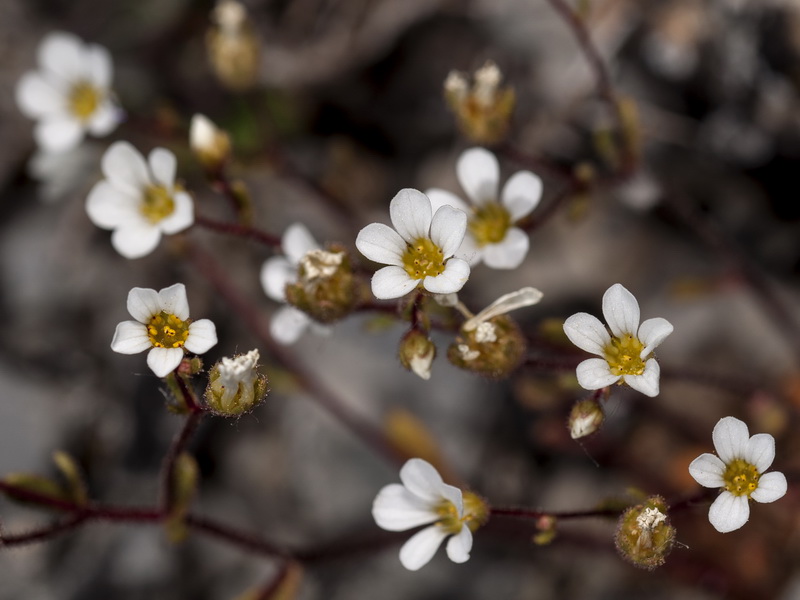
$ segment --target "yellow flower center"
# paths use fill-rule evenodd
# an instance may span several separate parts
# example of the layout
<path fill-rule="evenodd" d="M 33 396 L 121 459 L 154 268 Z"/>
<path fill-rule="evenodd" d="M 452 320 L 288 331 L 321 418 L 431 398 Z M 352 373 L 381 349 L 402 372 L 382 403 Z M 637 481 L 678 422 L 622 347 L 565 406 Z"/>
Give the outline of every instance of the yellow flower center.
<path fill-rule="evenodd" d="M 437 507 L 436 512 L 441 518 L 436 524 L 450 534 L 458 534 L 461 530 L 463 526 L 469 527 L 472 532 L 476 531 L 481 525 L 485 523 L 488 517 L 489 511 L 487 504 L 477 495 L 472 492 L 467 491 L 463 493 L 463 516 L 459 519 L 455 505 L 449 501 L 444 501 Z"/>
<path fill-rule="evenodd" d="M 82 121 L 87 121 L 94 113 L 98 107 L 101 97 L 99 91 L 88 82 L 83 81 L 74 84 L 68 95 L 68 108 L 72 114 Z"/>
<path fill-rule="evenodd" d="M 179 348 L 184 346 L 189 334 L 190 320 L 183 321 L 173 314 L 162 311 L 151 318 L 147 326 L 148 336 L 150 341 L 155 348 Z"/>
<path fill-rule="evenodd" d="M 645 369 L 645 360 L 639 357 L 644 346 L 637 338 L 629 334 L 627 334 L 620 338 L 612 337 L 611 342 L 604 349 L 604 356 L 609 365 L 611 373 L 617 376 L 626 375 L 641 375 Z"/>
<path fill-rule="evenodd" d="M 158 185 L 148 186 L 144 191 L 142 203 L 140 207 L 141 212 L 147 220 L 154 224 L 159 222 L 173 213 L 175 208 L 175 203 L 171 194 L 164 186 Z"/>
<path fill-rule="evenodd" d="M 745 496 L 749 497 L 757 488 L 760 474 L 756 467 L 742 459 L 736 459 L 728 464 L 723 476 L 725 487 L 729 492 L 735 496 Z"/>
<path fill-rule="evenodd" d="M 468 228 L 475 238 L 479 246 L 483 246 L 490 244 L 498 243 L 505 239 L 506 234 L 511 225 L 511 217 L 507 209 L 497 202 L 488 202 L 481 206 L 476 207 L 468 223 Z"/>
<path fill-rule="evenodd" d="M 408 246 L 402 258 L 404 269 L 412 279 L 423 279 L 428 276 L 437 276 L 444 272 L 445 266 L 443 252 L 440 248 L 429 239 L 425 238 L 420 238 L 413 243 L 415 244 Z"/>

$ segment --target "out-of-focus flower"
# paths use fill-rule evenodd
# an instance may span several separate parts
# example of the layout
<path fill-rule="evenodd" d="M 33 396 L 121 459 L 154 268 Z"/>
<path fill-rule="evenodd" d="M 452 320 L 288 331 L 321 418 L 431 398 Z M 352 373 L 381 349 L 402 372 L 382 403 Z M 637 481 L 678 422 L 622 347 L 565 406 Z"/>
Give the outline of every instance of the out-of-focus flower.
<path fill-rule="evenodd" d="M 749 499 L 764 503 L 771 503 L 784 496 L 787 490 L 787 479 L 781 472 L 764 473 L 771 465 L 775 456 L 775 439 L 766 433 L 749 436 L 748 426 L 740 420 L 730 416 L 719 420 L 712 433 L 713 443 L 718 456 L 705 452 L 690 464 L 689 471 L 693 478 L 704 487 L 721 488 L 721 492 L 709 509 L 709 521 L 718 532 L 726 533 L 741 528 L 749 519 Z"/>
<path fill-rule="evenodd" d="M 402 484 L 390 484 L 381 489 L 373 503 L 372 514 L 378 526 L 388 531 L 404 531 L 421 525 L 432 524 L 413 535 L 400 549 L 400 560 L 404 567 L 414 572 L 429 562 L 445 538 L 451 536 L 446 548 L 448 556 L 453 562 L 462 563 L 468 561 L 473 541 L 473 532 L 488 519 L 489 510 L 485 502 L 475 494 L 444 483 L 440 475 L 430 463 L 415 457 L 406 462 L 399 472 Z"/>
<path fill-rule="evenodd" d="M 457 71 L 450 71 L 444 83 L 445 99 L 456 116 L 458 124 L 464 135 L 475 142 L 483 144 L 492 144 L 501 141 L 508 133 L 511 115 L 515 104 L 514 90 L 509 86 L 501 88 L 502 73 L 494 62 L 488 61 L 474 73 L 472 86 L 468 83 L 467 75 Z"/>
<path fill-rule="evenodd" d="M 529 239 L 526 233 L 514 225 L 538 206 L 542 193 L 542 182 L 538 176 L 528 171 L 517 172 L 508 180 L 499 195 L 500 166 L 495 155 L 482 148 L 471 148 L 462 153 L 457 162 L 456 171 L 459 182 L 471 202 L 471 206 L 449 191 L 435 188 L 426 191 L 434 210 L 446 204 L 465 211 L 468 215 L 467 233 L 457 255 L 473 265 L 483 260 L 488 267 L 499 269 L 513 269 L 519 266 L 526 256 L 529 246 Z"/>
<path fill-rule="evenodd" d="M 62 152 L 75 147 L 80 143 L 87 132 L 95 136 L 105 136 L 113 130 L 121 119 L 121 112 L 114 100 L 110 88 L 113 70 L 110 54 L 105 48 L 95 44 L 86 44 L 73 34 L 62 32 L 54 32 L 47 35 L 39 46 L 38 53 L 39 70 L 25 73 L 16 87 L 16 97 L 19 108 L 27 116 L 38 121 L 34 131 L 34 136 L 38 145 L 47 152 Z"/>
<path fill-rule="evenodd" d="M 174 153 L 162 148 L 156 148 L 149 154 L 148 162 L 129 142 L 115 142 L 102 157 L 101 166 L 105 178 L 94 186 L 86 200 L 86 210 L 91 221 L 100 228 L 113 230 L 111 241 L 114 248 L 125 258 L 136 258 L 144 256 L 153 251 L 160 241 L 162 234 L 174 234 L 187 228 L 194 222 L 193 203 L 188 193 L 175 183 L 176 159 Z"/>
<path fill-rule="evenodd" d="M 461 210 L 448 206 L 441 206 L 433 213 L 431 203 L 427 196 L 417 190 L 407 188 L 400 191 L 390 202 L 390 216 L 394 229 L 383 224 L 373 223 L 366 226 L 359 233 L 356 240 L 356 247 L 366 258 L 389 266 L 379 269 L 372 278 L 372 292 L 378 299 L 389 299 L 401 297 L 420 285 L 430 292 L 437 294 L 448 294 L 459 291 L 469 278 L 470 268 L 467 262 L 453 256 L 460 246 L 466 233 L 467 215 Z"/>
<path fill-rule="evenodd" d="M 207 33 L 207 46 L 212 67 L 222 84 L 233 91 L 244 91 L 252 87 L 257 80 L 260 57 L 260 40 L 253 27 L 244 5 L 234 0 L 220 0 L 211 14 L 215 26 Z"/>
<path fill-rule="evenodd" d="M 640 309 L 635 297 L 620 284 L 614 284 L 604 293 L 602 307 L 603 313 L 611 332 L 611 336 L 601 321 L 588 313 L 578 313 L 568 318 L 564 324 L 564 331 L 572 343 L 586 351 L 602 357 L 585 360 L 577 366 L 578 383 L 587 390 L 600 389 L 619 381 L 648 396 L 658 396 L 660 368 L 652 352 L 673 330 L 673 326 L 664 318 L 651 318 L 640 324 Z"/>
<path fill-rule="evenodd" d="M 156 376 L 163 378 L 178 367 L 184 356 L 185 350 L 197 354 L 205 353 L 218 342 L 215 326 L 208 318 L 192 322 L 189 318 L 189 307 L 184 284 L 178 283 L 157 292 L 153 289 L 135 288 L 130 290 L 127 300 L 127 310 L 136 321 L 125 321 L 118 324 L 111 345 L 113 351 L 123 354 L 135 354 L 148 350 L 147 363 Z"/>

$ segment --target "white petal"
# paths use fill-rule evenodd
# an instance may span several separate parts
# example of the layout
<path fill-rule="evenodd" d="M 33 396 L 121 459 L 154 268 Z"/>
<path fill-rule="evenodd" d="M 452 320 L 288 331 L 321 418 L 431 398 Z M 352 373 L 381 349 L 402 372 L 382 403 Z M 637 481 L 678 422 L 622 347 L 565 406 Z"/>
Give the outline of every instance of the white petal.
<path fill-rule="evenodd" d="M 403 265 L 402 257 L 407 248 L 407 244 L 397 232 L 384 224 L 372 223 L 363 228 L 359 233 L 356 240 L 356 248 L 368 259 L 381 264 L 395 265 L 399 267 Z"/>
<path fill-rule="evenodd" d="M 779 472 L 771 472 L 760 476 L 757 489 L 751 494 L 751 498 L 760 503 L 768 503 L 773 502 L 784 496 L 787 491 L 787 480 L 783 473 Z"/>
<path fill-rule="evenodd" d="M 131 227 L 127 226 L 121 227 L 114 231 L 111 238 L 112 245 L 119 254 L 126 258 L 131 259 L 139 258 L 145 256 L 153 251 L 157 246 L 161 238 L 161 232 L 158 228 L 151 225 L 137 225 Z"/>
<path fill-rule="evenodd" d="M 47 35 L 40 45 L 38 51 L 38 61 L 43 68 L 61 77 L 66 81 L 73 82 L 82 78 L 86 72 L 86 66 L 83 61 L 83 42 L 75 35 L 63 32 L 54 32 Z"/>
<path fill-rule="evenodd" d="M 104 90 L 109 88 L 111 84 L 113 73 L 113 67 L 110 52 L 105 48 L 97 44 L 90 44 L 85 47 L 84 52 L 85 67 L 87 70 L 93 85 Z"/>
<path fill-rule="evenodd" d="M 702 486 L 710 488 L 717 488 L 724 487 L 723 475 L 727 466 L 715 455 L 708 453 L 704 453 L 694 460 L 689 466 L 690 475 Z"/>
<path fill-rule="evenodd" d="M 127 299 L 127 310 L 132 317 L 144 325 L 148 324 L 151 318 L 161 312 L 162 308 L 158 293 L 154 289 L 134 287 L 129 292 Z"/>
<path fill-rule="evenodd" d="M 583 350 L 599 356 L 604 356 L 604 349 L 611 343 L 611 338 L 606 328 L 599 319 L 587 313 L 582 312 L 571 316 L 564 323 L 563 328 L 565 333 L 569 339 L 574 345 Z"/>
<path fill-rule="evenodd" d="M 499 174 L 499 164 L 494 154 L 482 148 L 471 148 L 462 153 L 458 160 L 456 167 L 457 177 L 466 194 L 475 204 L 479 205 L 498 199 Z"/>
<path fill-rule="evenodd" d="M 449 534 L 444 529 L 436 525 L 432 525 L 422 530 L 411 537 L 402 547 L 400 551 L 400 561 L 405 568 L 412 571 L 416 571 L 429 562 L 441 544 L 444 539 Z"/>
<path fill-rule="evenodd" d="M 213 322 L 208 319 L 203 319 L 192 322 L 189 327 L 189 334 L 186 340 L 185 346 L 187 350 L 195 354 L 203 354 L 217 344 L 218 340 L 215 326 Z"/>
<path fill-rule="evenodd" d="M 437 210 L 432 219 L 430 226 L 430 238 L 442 251 L 445 259 L 454 255 L 461 245 L 465 235 L 467 227 L 467 216 L 465 212 L 459 209 L 448 206 L 443 206 Z"/>
<path fill-rule="evenodd" d="M 415 288 L 419 284 L 419 280 L 412 279 L 401 266 L 388 266 L 378 270 L 373 276 L 371 282 L 371 287 L 373 295 L 379 299 L 389 299 L 398 298 L 403 296 Z"/>
<path fill-rule="evenodd" d="M 644 359 L 658 346 L 662 343 L 665 338 L 673 332 L 673 327 L 671 323 L 665 319 L 658 317 L 646 320 L 641 324 L 638 330 L 637 337 L 644 347 L 640 354 L 640 358 Z"/>
<path fill-rule="evenodd" d="M 727 491 L 723 491 L 712 504 L 709 510 L 709 521 L 716 530 L 722 533 L 730 532 L 740 528 L 746 523 L 749 518 L 749 508 L 747 496 L 735 496 Z"/>
<path fill-rule="evenodd" d="M 466 261 L 471 267 L 477 264 L 481 261 L 483 253 L 477 242 L 471 233 L 468 230 L 460 247 L 454 256 Z"/>
<path fill-rule="evenodd" d="M 189 318 L 190 312 L 185 285 L 180 282 L 166 288 L 161 289 L 158 293 L 159 304 L 162 310 L 167 313 L 173 314 L 181 320 L 185 320 Z"/>
<path fill-rule="evenodd" d="M 56 116 L 50 116 L 39 122 L 34 129 L 34 137 L 38 145 L 44 150 L 48 152 L 63 152 L 72 149 L 80 143 L 84 136 L 84 130 L 80 122 L 73 118 L 65 115 L 60 115 Z"/>
<path fill-rule="evenodd" d="M 25 116 L 36 119 L 49 115 L 63 113 L 66 100 L 62 91 L 59 87 L 36 72 L 27 72 L 19 81 L 15 90 L 18 107 Z"/>
<path fill-rule="evenodd" d="M 621 377 L 611 373 L 608 363 L 604 360 L 599 358 L 592 358 L 583 361 L 577 366 L 576 373 L 579 385 L 585 389 L 590 390 L 600 389 L 618 381 Z"/>
<path fill-rule="evenodd" d="M 400 478 L 404 486 L 413 494 L 420 498 L 432 503 L 435 503 L 443 498 L 442 491 L 446 485 L 437 470 L 428 462 L 419 458 L 412 458 L 407 461 L 400 470 Z"/>
<path fill-rule="evenodd" d="M 174 184 L 177 164 L 177 160 L 173 152 L 161 147 L 152 150 L 149 155 L 148 161 L 153 181 L 163 186 L 169 190 L 171 190 Z"/>
<path fill-rule="evenodd" d="M 420 238 L 428 238 L 432 219 L 432 210 L 430 200 L 418 190 L 410 188 L 406 188 L 399 191 L 390 203 L 390 218 L 394 228 L 406 242 L 413 243 Z"/>
<path fill-rule="evenodd" d="M 468 280 L 470 273 L 470 268 L 468 263 L 462 259 L 454 258 L 450 258 L 445 265 L 445 269 L 440 275 L 433 277 L 429 276 L 424 278 L 423 283 L 423 287 L 430 292 L 438 294 L 448 294 L 458 292 Z"/>
<path fill-rule="evenodd" d="M 496 269 L 515 269 L 522 263 L 527 254 L 529 247 L 529 238 L 527 234 L 517 227 L 511 227 L 506 233 L 505 239 L 498 243 L 485 245 L 482 250 L 482 257 L 484 262 L 488 267 Z"/>
<path fill-rule="evenodd" d="M 121 119 L 120 110 L 114 102 L 107 100 L 102 102 L 94 112 L 87 123 L 87 127 L 90 133 L 97 137 L 105 136 L 115 129 Z"/>
<path fill-rule="evenodd" d="M 759 472 L 763 474 L 771 465 L 775 457 L 775 441 L 772 435 L 764 433 L 753 435 L 749 440 L 743 456 L 744 460 L 754 465 Z"/>
<path fill-rule="evenodd" d="M 115 186 L 132 195 L 141 195 L 142 191 L 151 184 L 147 165 L 143 157 L 129 142 L 119 141 L 111 145 L 102 157 L 101 168 L 106 178 Z"/>
<path fill-rule="evenodd" d="M 154 348 L 148 353 L 147 360 L 147 364 L 157 377 L 163 378 L 176 369 L 179 365 L 184 355 L 183 350 L 179 348 Z"/>
<path fill-rule="evenodd" d="M 104 229 L 113 229 L 125 223 L 138 220 L 138 200 L 114 187 L 107 180 L 102 180 L 93 187 L 86 200 L 86 211 L 93 224 Z"/>
<path fill-rule="evenodd" d="M 437 521 L 439 517 L 431 503 L 413 494 L 400 484 L 390 484 L 381 489 L 373 502 L 372 515 L 378 526 L 385 530 L 392 531 L 402 531 Z"/>
<path fill-rule="evenodd" d="M 449 206 L 463 210 L 467 213 L 471 212 L 469 205 L 456 195 L 448 191 L 437 188 L 431 188 L 424 192 L 431 202 L 432 210 L 434 214 L 441 206 Z"/>
<path fill-rule="evenodd" d="M 289 345 L 295 343 L 308 327 L 311 321 L 307 314 L 292 306 L 285 306 L 275 312 L 270 322 L 270 332 L 273 338 L 279 343 L 283 345 Z"/>
<path fill-rule="evenodd" d="M 153 347 L 149 339 L 147 331 L 143 324 L 135 321 L 124 321 L 117 325 L 111 344 L 111 348 L 115 352 L 123 354 L 136 354 Z"/>
<path fill-rule="evenodd" d="M 613 284 L 604 294 L 602 304 L 603 314 L 614 336 L 621 337 L 627 334 L 636 335 L 639 326 L 640 312 L 638 303 L 633 295 L 620 284 Z"/>
<path fill-rule="evenodd" d="M 194 221 L 194 215 L 193 202 L 191 197 L 187 192 L 178 191 L 173 196 L 174 208 L 172 213 L 157 223 L 162 232 L 166 234 L 174 234 L 184 230 L 191 226 Z"/>
<path fill-rule="evenodd" d="M 268 259 L 264 262 L 260 274 L 260 278 L 261 284 L 267 296 L 274 300 L 282 302 L 286 302 L 285 291 L 286 284 L 295 282 L 297 278 L 297 270 L 284 256 L 276 256 Z"/>
<path fill-rule="evenodd" d="M 308 252 L 319 248 L 319 245 L 305 226 L 299 223 L 294 223 L 287 228 L 282 238 L 282 248 L 284 253 L 290 262 L 295 265 L 299 265 L 300 261 Z"/>
<path fill-rule="evenodd" d="M 749 440 L 749 432 L 746 424 L 743 421 L 731 416 L 720 419 L 713 429 L 712 438 L 716 451 L 721 460 L 726 464 L 737 458 L 744 458 Z"/>
<path fill-rule="evenodd" d="M 623 375 L 623 381 L 632 388 L 650 397 L 658 396 L 660 388 L 659 384 L 660 372 L 660 364 L 652 358 L 646 361 L 644 372 L 640 375 Z"/>
<path fill-rule="evenodd" d="M 521 171 L 514 174 L 505 185 L 502 192 L 502 203 L 509 212 L 512 222 L 515 222 L 531 213 L 538 205 L 541 199 L 543 185 L 541 179 L 531 171 Z"/>
<path fill-rule="evenodd" d="M 473 542 L 473 538 L 471 530 L 467 526 L 463 526 L 460 532 L 449 539 L 446 548 L 448 557 L 455 563 L 465 563 L 470 557 L 470 553 Z"/>

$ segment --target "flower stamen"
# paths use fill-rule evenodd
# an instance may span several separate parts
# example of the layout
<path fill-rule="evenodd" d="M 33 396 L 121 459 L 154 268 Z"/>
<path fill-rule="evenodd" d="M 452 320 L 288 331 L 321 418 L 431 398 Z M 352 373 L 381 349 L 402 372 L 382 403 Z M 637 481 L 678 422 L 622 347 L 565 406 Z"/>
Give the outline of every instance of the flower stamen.
<path fill-rule="evenodd" d="M 67 101 L 70 112 L 81 121 L 87 121 L 94 113 L 100 103 L 100 95 L 97 89 L 91 84 L 85 81 L 79 81 L 73 85 L 68 95 Z"/>
<path fill-rule="evenodd" d="M 142 203 L 140 210 L 144 217 L 150 222 L 155 224 L 161 221 L 173 213 L 175 209 L 175 203 L 171 193 L 163 185 L 151 185 L 144 190 Z"/>
<path fill-rule="evenodd" d="M 749 497 L 758 487 L 758 483 L 760 476 L 758 469 L 750 463 L 742 459 L 735 459 L 728 464 L 723 476 L 725 487 L 729 492 L 735 496 L 745 496 Z"/>
<path fill-rule="evenodd" d="M 620 338 L 612 337 L 611 342 L 604 349 L 604 357 L 608 363 L 611 373 L 616 376 L 627 375 L 643 375 L 645 368 L 645 360 L 640 357 L 642 351 L 645 347 L 637 338 L 630 334 L 627 334 Z"/>
<path fill-rule="evenodd" d="M 189 328 L 190 322 L 179 319 L 176 315 L 162 311 L 150 319 L 147 325 L 147 330 L 149 339 L 153 346 L 157 348 L 179 348 L 184 346 L 189 335 Z"/>
<path fill-rule="evenodd" d="M 429 276 L 434 277 L 442 274 L 445 269 L 445 264 L 443 250 L 429 239 L 425 238 L 420 238 L 415 241 L 413 245 L 409 245 L 402 257 L 403 266 L 407 274 L 414 279 L 423 279 Z"/>
<path fill-rule="evenodd" d="M 473 235 L 479 246 L 484 246 L 488 244 L 495 244 L 504 240 L 508 231 L 511 226 L 511 216 L 506 208 L 498 202 L 488 202 L 481 206 L 476 207 L 468 222 L 468 229 Z"/>

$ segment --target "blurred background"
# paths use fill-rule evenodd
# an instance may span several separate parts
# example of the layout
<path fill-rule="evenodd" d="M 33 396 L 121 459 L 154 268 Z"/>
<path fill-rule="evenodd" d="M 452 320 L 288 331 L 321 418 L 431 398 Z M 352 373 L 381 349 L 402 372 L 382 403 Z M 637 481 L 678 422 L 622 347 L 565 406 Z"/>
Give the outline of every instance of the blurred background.
<path fill-rule="evenodd" d="M 58 449 L 72 453 L 86 473 L 92 497 L 107 503 L 152 505 L 157 495 L 159 465 L 181 420 L 165 411 L 164 393 L 141 357 L 115 355 L 108 347 L 130 288 L 186 284 L 193 318 L 212 318 L 221 337 L 206 362 L 259 346 L 259 341 L 182 253 L 182 235 L 164 239 L 153 255 L 125 261 L 86 216 L 83 202 L 100 176 L 99 159 L 112 140 L 127 139 L 143 152 L 162 145 L 178 154 L 179 176 L 194 195 L 197 213 L 229 220 L 225 199 L 212 190 L 188 148 L 188 122 L 201 112 L 231 133 L 235 154 L 231 175 L 244 181 L 252 194 L 256 226 L 279 236 L 290 222 L 303 221 L 319 241 L 339 241 L 352 250 L 356 232 L 370 221 L 388 222 L 388 202 L 401 187 L 441 187 L 461 194 L 455 176 L 456 157 L 468 146 L 443 98 L 443 82 L 452 69 L 470 73 L 492 59 L 517 96 L 507 143 L 497 148 L 504 178 L 535 161 L 546 184 L 543 205 L 557 207 L 538 223 L 534 212 L 529 255 L 519 270 L 504 272 L 477 266 L 460 297 L 475 313 L 503 293 L 531 284 L 545 292 L 541 304 L 515 313 L 535 359 L 580 357 L 557 336 L 562 320 L 580 309 L 599 316 L 602 292 L 618 281 L 637 295 L 643 318 L 666 317 L 676 330 L 659 349 L 662 394 L 652 400 L 623 387 L 613 389 L 603 430 L 581 443 L 571 440 L 565 423 L 572 404 L 585 395 L 569 371 L 523 366 L 508 381 L 489 382 L 446 363 L 450 333 L 436 334 L 439 354 L 427 383 L 400 368 L 395 353 L 404 326 L 368 315 L 353 315 L 324 338 L 309 333 L 289 351 L 362 416 L 378 425 L 400 410 L 413 414 L 435 440 L 449 472 L 493 503 L 567 512 L 656 493 L 674 502 L 698 491 L 686 468 L 694 457 L 713 450 L 710 431 L 721 416 L 734 415 L 777 438 L 776 463 L 790 481 L 788 496 L 771 505 L 753 505 L 750 522 L 736 533 L 718 534 L 707 522 L 707 502 L 671 514 L 679 543 L 662 567 L 648 573 L 623 562 L 613 547 L 614 520 L 565 520 L 551 545 L 533 545 L 534 523 L 497 518 L 477 533 L 470 563 L 455 566 L 441 552 L 417 574 L 404 571 L 396 554 L 406 534 L 381 536 L 369 513 L 379 487 L 398 480 L 397 471 L 314 402 L 262 351 L 273 389 L 265 404 L 239 420 L 207 419 L 190 446 L 202 470 L 196 510 L 308 553 L 296 597 L 309 600 L 630 599 L 800 598 L 798 503 L 800 391 L 798 317 L 800 215 L 796 179 L 800 155 L 800 3 L 793 0 L 587 0 L 577 3 L 618 94 L 636 103 L 640 153 L 624 177 L 615 177 L 606 142 L 615 114 L 597 93 L 596 79 L 567 24 L 546 0 L 252 0 L 245 2 L 259 46 L 254 82 L 246 91 L 231 91 L 214 75 L 206 46 L 214 3 L 179 0 L 4 0 L 0 5 L 0 319 L 0 474 L 27 472 L 55 476 L 51 453 Z M 158 526 L 91 524 L 51 542 L 0 552 L 0 599 L 237 598 L 272 581 L 275 563 L 197 534 L 173 547 Z M 55 165 L 36 160 L 31 124 L 14 105 L 14 86 L 24 72 L 35 68 L 39 40 L 56 29 L 108 47 L 114 59 L 114 89 L 128 117 L 108 138 L 88 140 Z M 277 308 L 261 291 L 257 275 L 269 249 L 244 240 L 193 228 L 184 235 L 214 256 L 266 317 Z M 51 516 L 1 500 L 0 519 L 8 533 L 35 529 Z M 587 169 L 597 177 L 576 191 L 569 185 Z"/>

